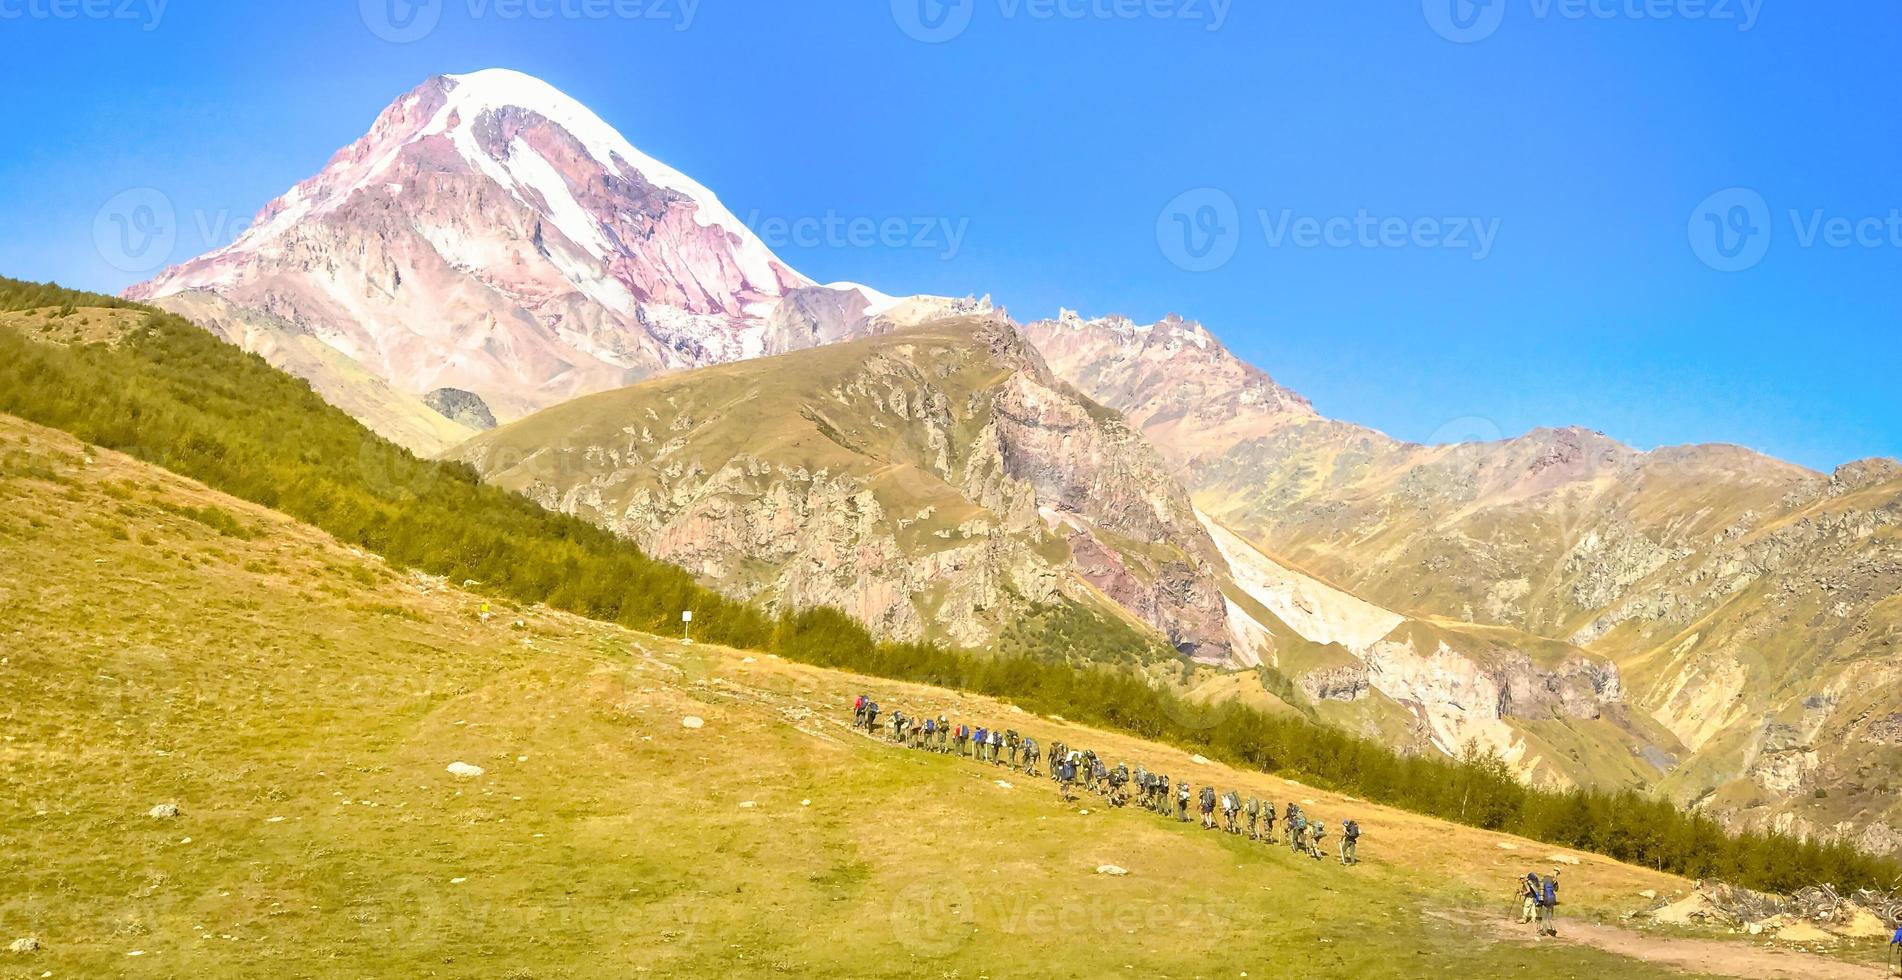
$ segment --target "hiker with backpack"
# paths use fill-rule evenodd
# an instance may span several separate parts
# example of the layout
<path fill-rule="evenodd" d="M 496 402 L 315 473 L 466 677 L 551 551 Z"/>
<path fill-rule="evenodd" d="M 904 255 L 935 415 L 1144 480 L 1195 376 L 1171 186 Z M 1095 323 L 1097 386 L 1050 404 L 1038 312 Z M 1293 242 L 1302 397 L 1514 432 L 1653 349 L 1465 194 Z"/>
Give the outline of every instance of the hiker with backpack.
<path fill-rule="evenodd" d="M 1348 819 L 1343 826 L 1343 834 L 1340 846 L 1340 858 L 1343 866 L 1357 864 L 1357 842 L 1360 835 L 1360 829 L 1356 820 Z"/>
<path fill-rule="evenodd" d="M 948 752 L 949 726 L 945 717 L 941 714 L 937 720 L 938 734 L 938 740 L 936 751 L 942 754 Z"/>
<path fill-rule="evenodd" d="M 1000 755 L 1004 741 L 1003 732 L 993 729 L 991 733 L 991 743 L 990 760 L 993 765 L 1002 765 Z"/>
<path fill-rule="evenodd" d="M 1179 822 L 1185 823 L 1189 822 L 1189 806 L 1191 795 L 1191 789 L 1187 778 L 1177 781 L 1177 788 L 1176 803 Z"/>
<path fill-rule="evenodd" d="M 863 727 L 866 710 L 869 700 L 865 694 L 859 694 L 855 701 L 853 711 L 853 729 Z"/>
<path fill-rule="evenodd" d="M 1260 806 L 1259 800 L 1251 795 L 1244 800 L 1242 808 L 1248 836 L 1251 841 L 1258 839 L 1259 812 Z"/>
<path fill-rule="evenodd" d="M 1025 766 L 1025 773 L 1030 779 L 1038 776 L 1037 767 L 1040 755 L 1040 747 L 1034 738 L 1025 738 L 1023 745 L 1023 751 Z"/>
<path fill-rule="evenodd" d="M 1052 766 L 1056 774 L 1061 790 L 1063 801 L 1067 803 L 1074 801 L 1073 788 L 1077 773 L 1077 763 L 1072 759 L 1066 758 Z"/>
<path fill-rule="evenodd" d="M 1536 920 L 1541 897 L 1541 885 L 1539 877 L 1536 872 L 1527 872 L 1523 878 L 1518 879 L 1518 889 L 1521 906 L 1520 924 L 1532 924 Z"/>
<path fill-rule="evenodd" d="M 1212 830 L 1216 828 L 1214 813 L 1216 801 L 1216 795 L 1212 786 L 1205 785 L 1200 792 L 1199 806 L 1204 830 Z"/>
<path fill-rule="evenodd" d="M 1554 868 L 1549 876 L 1542 880 L 1539 907 L 1539 921 L 1538 936 L 1556 936 L 1556 907 L 1558 903 L 1559 869 Z"/>
<path fill-rule="evenodd" d="M 1314 860 L 1322 860 L 1325 852 L 1322 842 L 1326 834 L 1326 826 L 1324 821 L 1316 818 L 1310 826 L 1309 831 L 1308 853 Z"/>
<path fill-rule="evenodd" d="M 936 734 L 936 723 L 934 719 L 926 718 L 923 723 L 923 745 L 928 748 L 934 742 Z M 919 747 L 914 744 L 914 748 Z"/>
<path fill-rule="evenodd" d="M 1274 843 L 1275 837 L 1274 827 L 1277 817 L 1275 804 L 1271 800 L 1262 802 L 1261 813 L 1264 824 L 1262 837 L 1263 841 L 1270 844 Z"/>
<path fill-rule="evenodd" d="M 1290 849 L 1298 854 L 1304 852 L 1306 847 L 1306 833 L 1307 823 L 1305 814 L 1294 804 L 1290 804 L 1287 822 L 1287 832 Z"/>

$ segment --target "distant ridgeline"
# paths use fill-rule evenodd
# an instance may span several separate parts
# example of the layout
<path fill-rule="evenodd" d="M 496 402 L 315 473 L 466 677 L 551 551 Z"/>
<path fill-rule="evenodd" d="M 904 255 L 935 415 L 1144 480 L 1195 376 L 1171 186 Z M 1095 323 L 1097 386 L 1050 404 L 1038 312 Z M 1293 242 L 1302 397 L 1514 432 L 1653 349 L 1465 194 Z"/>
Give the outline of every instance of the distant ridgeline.
<path fill-rule="evenodd" d="M 1520 784 L 1498 757 L 1469 751 L 1462 759 L 1400 755 L 1381 744 L 1295 717 L 1272 715 L 1237 703 L 1195 706 L 1128 669 L 1075 665 L 1023 645 L 1039 636 L 1067 636 L 1091 623 L 1057 623 L 1017 636 L 1006 656 L 875 641 L 864 627 L 835 609 L 813 609 L 776 616 L 702 588 L 683 570 L 648 558 L 635 545 L 581 520 L 548 512 L 524 498 L 485 485 L 464 465 L 418 460 L 323 401 L 307 385 L 178 317 L 117 298 L 0 278 L 0 314 L 32 310 L 53 321 L 78 308 L 125 309 L 147 314 L 116 343 L 54 344 L 31 339 L 14 318 L 0 315 L 0 410 L 151 463 L 299 519 L 399 566 L 478 583 L 482 590 L 656 633 L 672 633 L 682 609 L 694 610 L 696 636 L 710 642 L 771 652 L 804 662 L 1007 698 L 1029 710 L 1126 731 L 1432 816 L 1598 853 L 1665 871 L 1782 891 L 1820 882 L 1844 888 L 1889 886 L 1902 872 L 1898 863 L 1861 854 L 1846 844 L 1805 843 L 1778 836 L 1728 835 L 1713 821 L 1634 793 L 1536 790 Z M 1141 661 L 1139 649 L 1118 650 L 1123 659 Z"/>

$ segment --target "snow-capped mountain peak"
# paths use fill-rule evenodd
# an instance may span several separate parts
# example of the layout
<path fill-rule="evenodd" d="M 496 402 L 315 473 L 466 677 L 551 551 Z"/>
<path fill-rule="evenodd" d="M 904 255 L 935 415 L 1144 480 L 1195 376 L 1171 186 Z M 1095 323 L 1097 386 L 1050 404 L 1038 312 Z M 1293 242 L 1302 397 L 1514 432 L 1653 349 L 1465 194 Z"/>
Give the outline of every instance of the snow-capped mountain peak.
<path fill-rule="evenodd" d="M 433 77 L 383 109 L 365 135 L 337 152 L 323 169 L 264 206 L 249 231 L 227 246 L 164 272 L 127 293 L 145 301 L 189 295 L 199 318 L 219 322 L 231 338 L 306 373 L 338 373 L 333 355 L 305 347 L 311 339 L 359 365 L 395 391 L 375 400 L 386 407 L 444 387 L 477 393 L 503 421 L 587 392 L 624 385 L 657 372 L 740 359 L 872 332 L 871 321 L 907 302 L 855 283 L 823 288 L 785 264 L 705 186 L 642 151 L 593 111 L 542 80 L 506 68 Z M 381 426 L 420 448 L 438 448 L 442 439 Z M 328 394 L 342 403 L 338 387 L 359 382 L 330 377 Z"/>

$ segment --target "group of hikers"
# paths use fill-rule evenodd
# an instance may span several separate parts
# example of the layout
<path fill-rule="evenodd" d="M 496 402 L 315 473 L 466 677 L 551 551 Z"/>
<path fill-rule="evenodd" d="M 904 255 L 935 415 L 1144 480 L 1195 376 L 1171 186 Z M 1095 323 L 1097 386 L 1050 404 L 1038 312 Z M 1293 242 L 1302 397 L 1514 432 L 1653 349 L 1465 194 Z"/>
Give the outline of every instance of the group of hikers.
<path fill-rule="evenodd" d="M 1279 819 L 1283 827 L 1283 841 L 1294 853 L 1324 860 L 1328 828 L 1323 820 L 1311 817 L 1292 801 L 1279 812 L 1274 802 L 1205 785 L 1197 792 L 1187 777 L 1177 779 L 1120 762 L 1113 766 L 1092 750 L 1078 750 L 1057 741 L 1048 750 L 1049 774 L 1067 803 L 1076 799 L 1077 787 L 1101 797 L 1112 807 L 1135 805 L 1187 824 L 1192 804 L 1199 812 L 1203 830 L 1218 830 L 1271 844 L 1276 843 L 1275 825 Z M 944 717 L 914 717 L 894 710 L 881 727 L 881 707 L 865 695 L 859 695 L 853 704 L 853 727 L 908 748 L 974 759 L 1035 777 L 1045 752 L 1039 742 L 1012 729 L 953 724 Z M 1361 831 L 1356 819 L 1342 823 L 1337 856 L 1342 865 L 1358 864 L 1357 847 Z"/>
<path fill-rule="evenodd" d="M 1554 867 L 1548 876 L 1542 877 L 1531 870 L 1518 882 L 1519 896 L 1521 903 L 1520 924 L 1535 924 L 1537 936 L 1557 936 L 1555 921 L 1558 894 L 1560 869 Z"/>

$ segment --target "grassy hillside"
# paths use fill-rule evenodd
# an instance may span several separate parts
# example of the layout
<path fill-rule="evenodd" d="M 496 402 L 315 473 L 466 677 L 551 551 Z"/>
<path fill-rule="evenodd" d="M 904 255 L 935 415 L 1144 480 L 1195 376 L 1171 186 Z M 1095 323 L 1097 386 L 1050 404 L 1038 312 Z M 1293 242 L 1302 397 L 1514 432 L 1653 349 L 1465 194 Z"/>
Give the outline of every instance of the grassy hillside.
<path fill-rule="evenodd" d="M 808 663 L 1010 698 L 1023 707 L 1165 741 L 1261 771 L 1285 774 L 1424 813 L 1693 874 L 1783 890 L 1824 880 L 1850 886 L 1895 878 L 1893 864 L 1863 858 L 1847 847 L 1799 844 L 1772 836 L 1724 837 L 1713 822 L 1631 794 L 1541 792 L 1520 786 L 1494 758 L 1449 759 L 1395 754 L 1391 746 L 1234 703 L 1204 710 L 1133 673 L 919 646 L 874 645 L 860 627 L 834 612 L 813 609 L 778 622 L 700 591 L 683 572 L 651 561 L 607 533 L 478 484 L 464 468 L 424 463 L 370 435 L 298 383 L 171 316 L 138 320 L 131 332 L 73 346 L 70 325 L 24 330 L 0 321 L 0 407 L 68 431 L 87 444 L 63 453 L 72 458 L 115 447 L 321 527 L 348 547 L 380 556 L 393 572 L 436 572 L 483 592 L 673 631 L 673 610 L 692 602 L 703 637 L 736 638 Z M 221 547 L 208 554 L 153 547 L 144 528 L 119 528 L 154 580 L 179 562 L 201 567 L 260 532 L 222 508 L 183 504 L 174 517 L 217 534 Z M 65 481 L 52 479 L 64 504 L 21 502 L 4 511 L 10 527 L 36 528 L 52 517 L 110 521 L 121 508 L 88 506 Z M 15 283 L 0 298 L 45 320 L 71 319 L 66 307 L 95 301 L 101 309 L 137 309 L 115 301 Z M 62 650 L 93 610 L 81 602 L 28 649 Z M 257 647 L 212 629 L 193 635 L 191 649 L 238 658 Z M 43 481 L 53 465 L 26 450 L 8 456 L 14 478 Z M 393 624 L 362 625 L 356 661 L 374 663 Z M 334 601 L 336 594 L 311 581 L 296 592 L 312 605 Z M 266 702 L 281 718 L 296 719 L 307 702 L 292 699 Z M 16 714 L 39 703 L 30 692 L 4 702 Z M 423 644 L 412 651 L 418 658 L 441 660 L 439 648 Z M 159 605 L 165 590 L 153 587 L 138 602 Z M 126 791 L 109 773 L 81 773 Z M 128 629 L 115 646 L 129 647 L 141 633 Z M 29 554 L 8 567 L 40 569 Z"/>
<path fill-rule="evenodd" d="M 1532 842 L 1438 823 L 1272 777 L 1195 764 L 1184 752 L 1025 714 L 990 699 L 825 670 L 714 646 L 689 646 L 544 609 L 498 604 L 484 622 L 484 597 L 389 565 L 290 519 L 62 435 L 0 415 L 0 562 L 34 574 L 0 578 L 0 724 L 0 937 L 37 936 L 39 952 L 0 957 L 0 976 L 365 976 L 571 977 L 608 975 L 1095 976 L 1569 976 L 1611 980 L 1682 975 L 1568 941 L 1538 946 L 1500 927 L 1504 881 L 1552 851 Z M 1349 870 L 1131 812 L 1061 805 L 1047 784 L 896 749 L 848 733 L 840 718 L 851 694 L 869 690 L 884 701 L 990 720 L 1281 800 L 1300 799 L 1335 822 L 1351 812 L 1366 825 L 1365 865 Z M 1681 892 L 1685 881 L 1587 856 L 1567 871 L 1568 921 L 1614 921 L 1645 904 L 1639 891 Z M 1790 969 L 1836 970 L 1835 961 L 1782 956 Z M 462 779 L 444 770 L 460 760 L 485 771 Z M 147 816 L 158 803 L 178 804 L 177 818 Z M 1128 868 L 1126 878 L 1094 874 L 1103 862 Z"/>
<path fill-rule="evenodd" d="M 117 449 L 302 519 L 391 560 L 460 581 L 473 580 L 517 599 L 548 602 L 587 615 L 648 629 L 672 630 L 682 609 L 693 609 L 703 637 L 745 645 L 761 645 L 772 639 L 773 623 L 755 610 L 700 588 L 680 569 L 655 561 L 585 522 L 548 513 L 517 496 L 483 485 L 465 467 L 424 461 L 374 435 L 296 380 L 176 316 L 89 294 L 0 279 L 0 359 L 0 409 L 73 433 L 88 442 Z M 115 330 L 69 326 L 89 319 L 111 322 Z M 112 310 L 112 314 L 79 314 L 73 304 Z"/>

